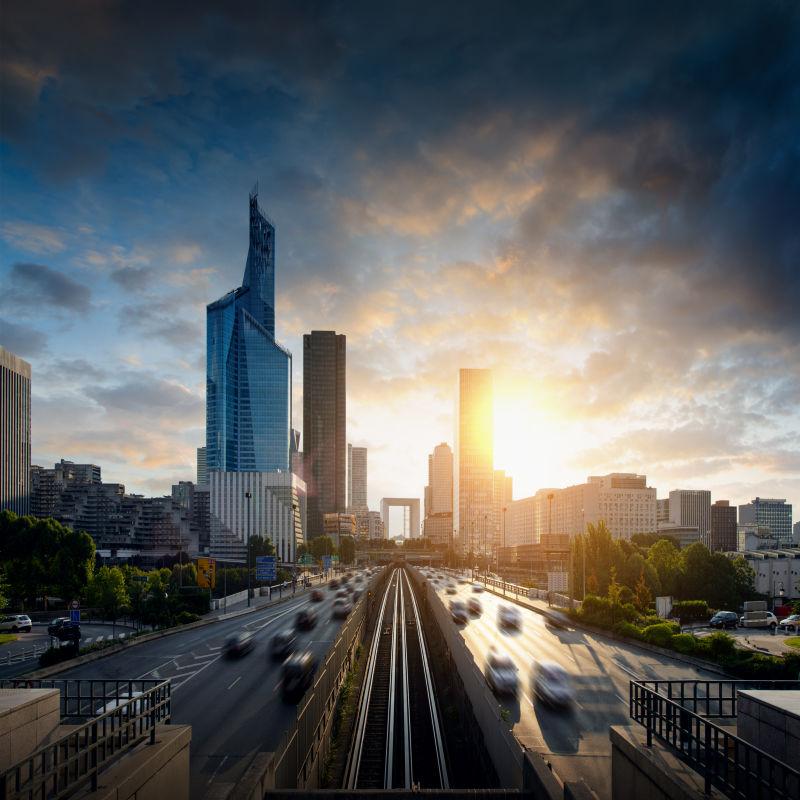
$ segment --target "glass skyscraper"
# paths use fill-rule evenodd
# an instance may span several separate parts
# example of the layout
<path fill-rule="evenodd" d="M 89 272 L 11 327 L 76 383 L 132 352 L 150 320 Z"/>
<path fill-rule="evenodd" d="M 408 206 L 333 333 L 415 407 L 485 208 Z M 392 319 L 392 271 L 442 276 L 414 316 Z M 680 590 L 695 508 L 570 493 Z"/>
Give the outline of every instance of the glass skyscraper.
<path fill-rule="evenodd" d="M 290 469 L 291 391 L 291 353 L 275 341 L 275 228 L 259 208 L 257 190 L 250 194 L 249 247 L 242 286 L 207 306 L 207 403 L 206 454 L 208 471 L 259 472 Z"/>

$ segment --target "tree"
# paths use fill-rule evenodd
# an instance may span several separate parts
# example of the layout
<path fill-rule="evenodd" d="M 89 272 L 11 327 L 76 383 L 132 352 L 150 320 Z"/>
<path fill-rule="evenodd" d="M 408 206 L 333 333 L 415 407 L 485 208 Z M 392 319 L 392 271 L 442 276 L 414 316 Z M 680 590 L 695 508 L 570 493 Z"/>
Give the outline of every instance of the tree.
<path fill-rule="evenodd" d="M 306 543 L 302 543 L 296 547 L 296 559 L 298 560 L 309 552 Z"/>
<path fill-rule="evenodd" d="M 634 598 L 636 607 L 641 613 L 645 613 L 649 608 L 652 601 L 652 595 L 645 579 L 645 570 L 643 565 L 640 575 L 635 587 Z"/>
<path fill-rule="evenodd" d="M 129 606 L 130 599 L 126 586 L 124 574 L 119 567 L 102 566 L 92 577 L 87 588 L 87 599 L 90 606 L 100 609 L 104 617 L 115 623 L 123 608 Z"/>
<path fill-rule="evenodd" d="M 333 555 L 335 552 L 335 546 L 333 541 L 330 536 L 323 535 L 313 538 L 310 542 L 309 546 L 311 554 L 316 558 L 320 559 L 324 556 Z"/>
<path fill-rule="evenodd" d="M 343 536 L 340 540 L 340 548 L 339 546 L 341 562 L 349 564 L 352 563 L 355 559 L 356 548 L 354 539 L 350 536 Z"/>
<path fill-rule="evenodd" d="M 250 565 L 255 564 L 256 557 L 261 556 L 274 556 L 276 552 L 274 545 L 269 537 L 263 537 L 259 535 L 250 536 L 249 544 L 250 552 Z"/>
<path fill-rule="evenodd" d="M 649 548 L 646 561 L 654 569 L 659 581 L 661 592 L 667 595 L 676 595 L 678 581 L 682 568 L 681 553 L 672 541 L 665 539 L 660 539 Z"/>

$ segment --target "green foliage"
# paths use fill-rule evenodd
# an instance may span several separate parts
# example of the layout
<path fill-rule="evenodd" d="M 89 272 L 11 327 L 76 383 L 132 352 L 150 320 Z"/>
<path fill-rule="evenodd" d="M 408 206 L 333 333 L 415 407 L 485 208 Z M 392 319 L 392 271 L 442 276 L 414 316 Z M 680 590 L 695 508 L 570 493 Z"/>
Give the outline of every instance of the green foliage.
<path fill-rule="evenodd" d="M 69 529 L 52 518 L 40 519 L 32 517 L 20 517 L 6 509 L 0 513 L 0 562 L 3 566 L 9 594 L 12 599 L 33 604 L 39 598 L 47 595 L 59 597 L 67 601 L 82 596 L 91 577 L 95 558 L 95 546 L 93 540 L 86 533 Z"/>
<path fill-rule="evenodd" d="M 265 537 L 258 535 L 250 537 L 249 543 L 250 555 L 250 564 L 256 564 L 255 557 L 262 556 L 274 556 L 276 552 L 274 545 L 269 537 Z"/>
<path fill-rule="evenodd" d="M 324 556 L 334 554 L 336 549 L 333 541 L 330 536 L 317 536 L 310 541 L 309 546 L 311 554 L 316 558 L 320 559 Z"/>
<path fill-rule="evenodd" d="M 724 632 L 718 631 L 707 636 L 697 639 L 698 650 L 702 653 L 706 654 L 713 659 L 719 661 L 724 661 L 733 657 L 736 651 L 734 638 Z"/>
<path fill-rule="evenodd" d="M 612 630 L 615 634 L 634 639 L 641 639 L 642 630 L 638 626 L 625 620 L 615 623 Z"/>
<path fill-rule="evenodd" d="M 120 615 L 123 609 L 129 606 L 130 600 L 127 590 L 124 574 L 119 567 L 102 566 L 92 577 L 87 588 L 87 600 L 89 605 L 100 610 L 105 618 L 115 621 Z"/>
<path fill-rule="evenodd" d="M 674 626 L 668 623 L 661 623 L 649 626 L 643 629 L 642 634 L 642 638 L 649 643 L 661 647 L 669 648 L 672 637 L 675 633 Z"/>
<path fill-rule="evenodd" d="M 50 648 L 42 653 L 39 657 L 39 663 L 40 667 L 45 667 L 60 663 L 75 657 L 79 654 L 78 646 L 72 645 L 55 648 Z"/>
<path fill-rule="evenodd" d="M 200 616 L 185 610 L 180 612 L 176 615 L 175 620 L 176 624 L 179 625 L 189 624 L 200 620 Z"/>
<path fill-rule="evenodd" d="M 643 563 L 641 570 L 639 579 L 636 584 L 635 589 L 635 604 L 638 610 L 643 613 L 649 608 L 652 602 L 652 594 L 645 579 L 644 565 Z"/>
<path fill-rule="evenodd" d="M 800 614 L 800 600 L 799 600 L 792 602 L 792 613 L 796 614 Z"/>
<path fill-rule="evenodd" d="M 707 620 L 711 614 L 708 604 L 705 600 L 684 600 L 675 602 L 672 607 L 672 613 L 680 619 L 682 623 L 694 621 Z"/>
<path fill-rule="evenodd" d="M 356 549 L 353 537 L 347 536 L 340 537 L 340 558 L 342 563 L 351 564 L 355 559 Z"/>
<path fill-rule="evenodd" d="M 680 634 L 676 634 L 671 637 L 670 644 L 671 648 L 678 652 L 685 654 L 692 654 L 696 652 L 698 640 L 692 635 L 688 633 L 684 633 Z"/>

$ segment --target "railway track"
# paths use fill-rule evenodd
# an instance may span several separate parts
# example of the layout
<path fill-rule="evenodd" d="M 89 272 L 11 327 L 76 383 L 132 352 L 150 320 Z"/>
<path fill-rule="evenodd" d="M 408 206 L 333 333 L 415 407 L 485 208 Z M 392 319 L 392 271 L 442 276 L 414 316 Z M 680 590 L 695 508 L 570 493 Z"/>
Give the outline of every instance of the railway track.
<path fill-rule="evenodd" d="M 419 611 L 409 578 L 404 568 L 395 568 L 389 578 L 381 602 L 366 665 L 364 681 L 355 724 L 353 742 L 345 773 L 345 789 L 450 788 L 434 684 Z"/>

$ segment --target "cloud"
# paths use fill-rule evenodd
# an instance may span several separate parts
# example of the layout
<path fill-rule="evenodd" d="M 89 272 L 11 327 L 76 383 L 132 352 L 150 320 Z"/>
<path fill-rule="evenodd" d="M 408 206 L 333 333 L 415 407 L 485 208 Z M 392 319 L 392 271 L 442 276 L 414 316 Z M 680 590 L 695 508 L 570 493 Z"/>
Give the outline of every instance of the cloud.
<path fill-rule="evenodd" d="M 113 386 L 90 386 L 85 391 L 86 395 L 109 412 L 128 412 L 141 414 L 146 416 L 155 413 L 162 419 L 197 415 L 204 407 L 204 402 L 185 387 L 175 382 L 160 379 L 141 373 L 135 379 Z"/>
<path fill-rule="evenodd" d="M 17 355 L 24 357 L 36 357 L 41 355 L 45 352 L 47 345 L 47 338 L 45 334 L 29 326 L 16 323 L 0 318 L 0 344 Z"/>
<path fill-rule="evenodd" d="M 153 270 L 147 267 L 124 267 L 111 273 L 111 279 L 125 289 L 129 291 L 139 291 L 153 285 Z"/>
<path fill-rule="evenodd" d="M 40 308 L 42 304 L 74 312 L 88 312 L 91 308 L 91 288 L 64 274 L 45 265 L 21 262 L 12 265 L 10 273 L 11 288 L 6 294 L 6 302 L 15 305 L 21 305 L 31 308 Z"/>
<path fill-rule="evenodd" d="M 62 252 L 66 247 L 65 236 L 63 232 L 54 228 L 22 221 L 4 222 L 0 228 L 0 236 L 14 248 L 39 255 L 44 255 Z"/>

